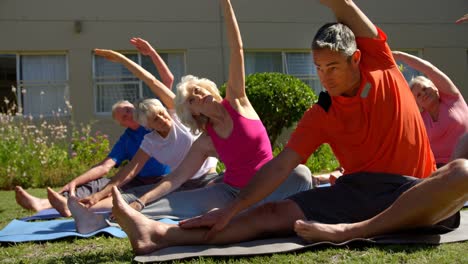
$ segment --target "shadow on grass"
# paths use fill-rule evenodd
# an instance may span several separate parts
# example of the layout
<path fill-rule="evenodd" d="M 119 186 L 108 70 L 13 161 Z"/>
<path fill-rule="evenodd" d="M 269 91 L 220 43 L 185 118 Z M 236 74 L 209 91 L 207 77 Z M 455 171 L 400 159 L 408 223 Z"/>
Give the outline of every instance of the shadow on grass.
<path fill-rule="evenodd" d="M 112 262 L 121 263 L 138 263 L 133 260 L 134 256 L 131 251 L 119 252 L 107 252 L 97 251 L 93 253 L 85 252 L 75 253 L 72 255 L 59 257 L 55 257 L 47 260 L 45 263 L 55 264 L 56 263 L 84 263 L 88 264 L 99 263 L 114 263 Z"/>

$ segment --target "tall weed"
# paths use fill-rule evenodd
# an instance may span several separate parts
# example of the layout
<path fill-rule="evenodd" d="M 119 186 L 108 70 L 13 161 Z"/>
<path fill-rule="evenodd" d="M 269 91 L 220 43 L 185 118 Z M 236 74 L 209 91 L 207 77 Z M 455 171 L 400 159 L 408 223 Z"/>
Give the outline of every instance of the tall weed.
<path fill-rule="evenodd" d="M 63 111 L 59 110 L 50 117 L 23 115 L 21 110 L 12 104 L 6 113 L 0 113 L 0 189 L 12 189 L 16 185 L 20 185 L 26 188 L 33 187 L 58 186 L 64 184 L 93 165 L 102 160 L 107 154 L 109 150 L 109 141 L 106 135 L 99 132 L 92 134 L 92 123 L 76 125 L 70 118 L 72 107 L 67 101 L 68 109 Z"/>

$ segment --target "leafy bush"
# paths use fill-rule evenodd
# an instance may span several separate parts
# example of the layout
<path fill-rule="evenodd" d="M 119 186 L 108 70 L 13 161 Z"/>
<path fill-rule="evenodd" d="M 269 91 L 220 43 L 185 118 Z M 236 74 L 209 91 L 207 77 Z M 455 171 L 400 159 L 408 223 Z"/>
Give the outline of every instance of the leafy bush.
<path fill-rule="evenodd" d="M 302 116 L 305 111 L 317 100 L 317 97 L 310 87 L 296 77 L 290 75 L 279 73 L 255 73 L 246 77 L 246 92 L 249 99 L 261 119 L 267 130 L 272 145 L 275 145 L 276 140 L 284 128 L 289 128 L 295 124 Z M 220 89 L 224 98 L 226 83 Z"/>
<path fill-rule="evenodd" d="M 332 171 L 336 169 L 339 165 L 339 163 L 335 157 L 333 152 L 328 144 L 323 144 L 311 155 L 305 164 L 310 170 L 313 173 L 319 173 Z M 276 147 L 273 151 L 274 156 L 278 155 L 282 151 L 282 147 Z"/>
<path fill-rule="evenodd" d="M 0 189 L 12 189 L 16 185 L 20 185 L 26 188 L 33 187 L 58 186 L 63 185 L 76 176 L 103 159 L 109 151 L 109 142 L 106 135 L 99 134 L 91 135 L 91 125 L 83 125 L 77 126 L 67 118 L 58 114 L 50 118 L 26 116 L 11 108 L 7 113 L 0 113 Z"/>

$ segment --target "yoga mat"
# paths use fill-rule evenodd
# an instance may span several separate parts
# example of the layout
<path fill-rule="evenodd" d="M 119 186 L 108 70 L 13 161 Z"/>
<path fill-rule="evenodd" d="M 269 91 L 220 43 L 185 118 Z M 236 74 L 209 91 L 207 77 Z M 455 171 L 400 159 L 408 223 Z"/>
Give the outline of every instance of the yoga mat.
<path fill-rule="evenodd" d="M 61 218 L 62 217 L 58 211 L 56 209 L 52 208 L 51 209 L 47 209 L 40 211 L 35 214 L 31 216 L 20 218 L 19 220 L 25 221 L 40 220 L 48 220 L 52 219 Z"/>
<path fill-rule="evenodd" d="M 51 209 L 46 209 L 42 210 L 31 216 L 20 218 L 19 220 L 25 221 L 44 220 L 49 220 L 53 219 L 62 218 L 62 217 L 59 212 L 55 209 L 53 208 L 49 208 Z M 110 209 L 109 211 L 95 212 L 98 214 L 106 214 L 110 213 Z"/>
<path fill-rule="evenodd" d="M 120 228 L 114 227 L 107 227 L 88 234 L 81 234 L 76 231 L 74 220 L 55 220 L 31 222 L 27 222 L 15 219 L 11 222 L 3 229 L 0 232 L 0 242 L 16 242 L 39 241 L 46 241 L 69 237 L 90 237 L 100 233 L 106 233 L 115 237 L 122 238 L 128 237 Z"/>
<path fill-rule="evenodd" d="M 7 225 L 4 229 L 0 230 L 0 242 L 17 242 L 40 241 L 48 241 L 68 237 L 81 237 L 85 238 L 93 236 L 97 234 L 105 233 L 118 238 L 126 238 L 127 236 L 123 230 L 115 226 L 110 226 L 88 234 L 81 234 L 76 231 L 74 219 L 27 222 L 15 219 Z M 178 223 L 168 219 L 163 219 L 159 221 L 167 223 Z"/>
<path fill-rule="evenodd" d="M 358 238 L 340 243 L 326 242 L 320 242 L 309 244 L 298 237 L 278 238 L 257 240 L 239 243 L 221 246 L 199 245 L 193 246 L 179 246 L 162 249 L 146 255 L 137 256 L 133 259 L 138 262 L 153 262 L 173 260 L 177 260 L 194 257 L 205 256 L 243 256 L 260 255 L 285 252 L 289 252 L 302 249 L 316 247 L 322 245 L 337 246 L 341 246 L 358 241 L 363 243 L 376 244 L 424 244 L 437 245 L 443 243 L 466 241 L 468 240 L 468 211 L 460 211 L 461 217 L 460 227 L 453 231 L 443 234 L 424 234 L 412 233 L 388 235 L 380 236 L 368 239 Z"/>

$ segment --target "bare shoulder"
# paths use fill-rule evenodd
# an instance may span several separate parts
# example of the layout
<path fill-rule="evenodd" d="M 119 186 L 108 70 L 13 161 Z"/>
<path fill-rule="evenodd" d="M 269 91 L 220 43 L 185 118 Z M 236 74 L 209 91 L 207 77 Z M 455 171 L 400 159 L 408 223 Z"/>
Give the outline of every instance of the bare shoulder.
<path fill-rule="evenodd" d="M 192 147 L 199 151 L 207 156 L 217 157 L 218 156 L 216 150 L 212 141 L 210 137 L 205 133 L 203 133 L 203 134 L 199 136 L 197 140 L 193 143 Z"/>

